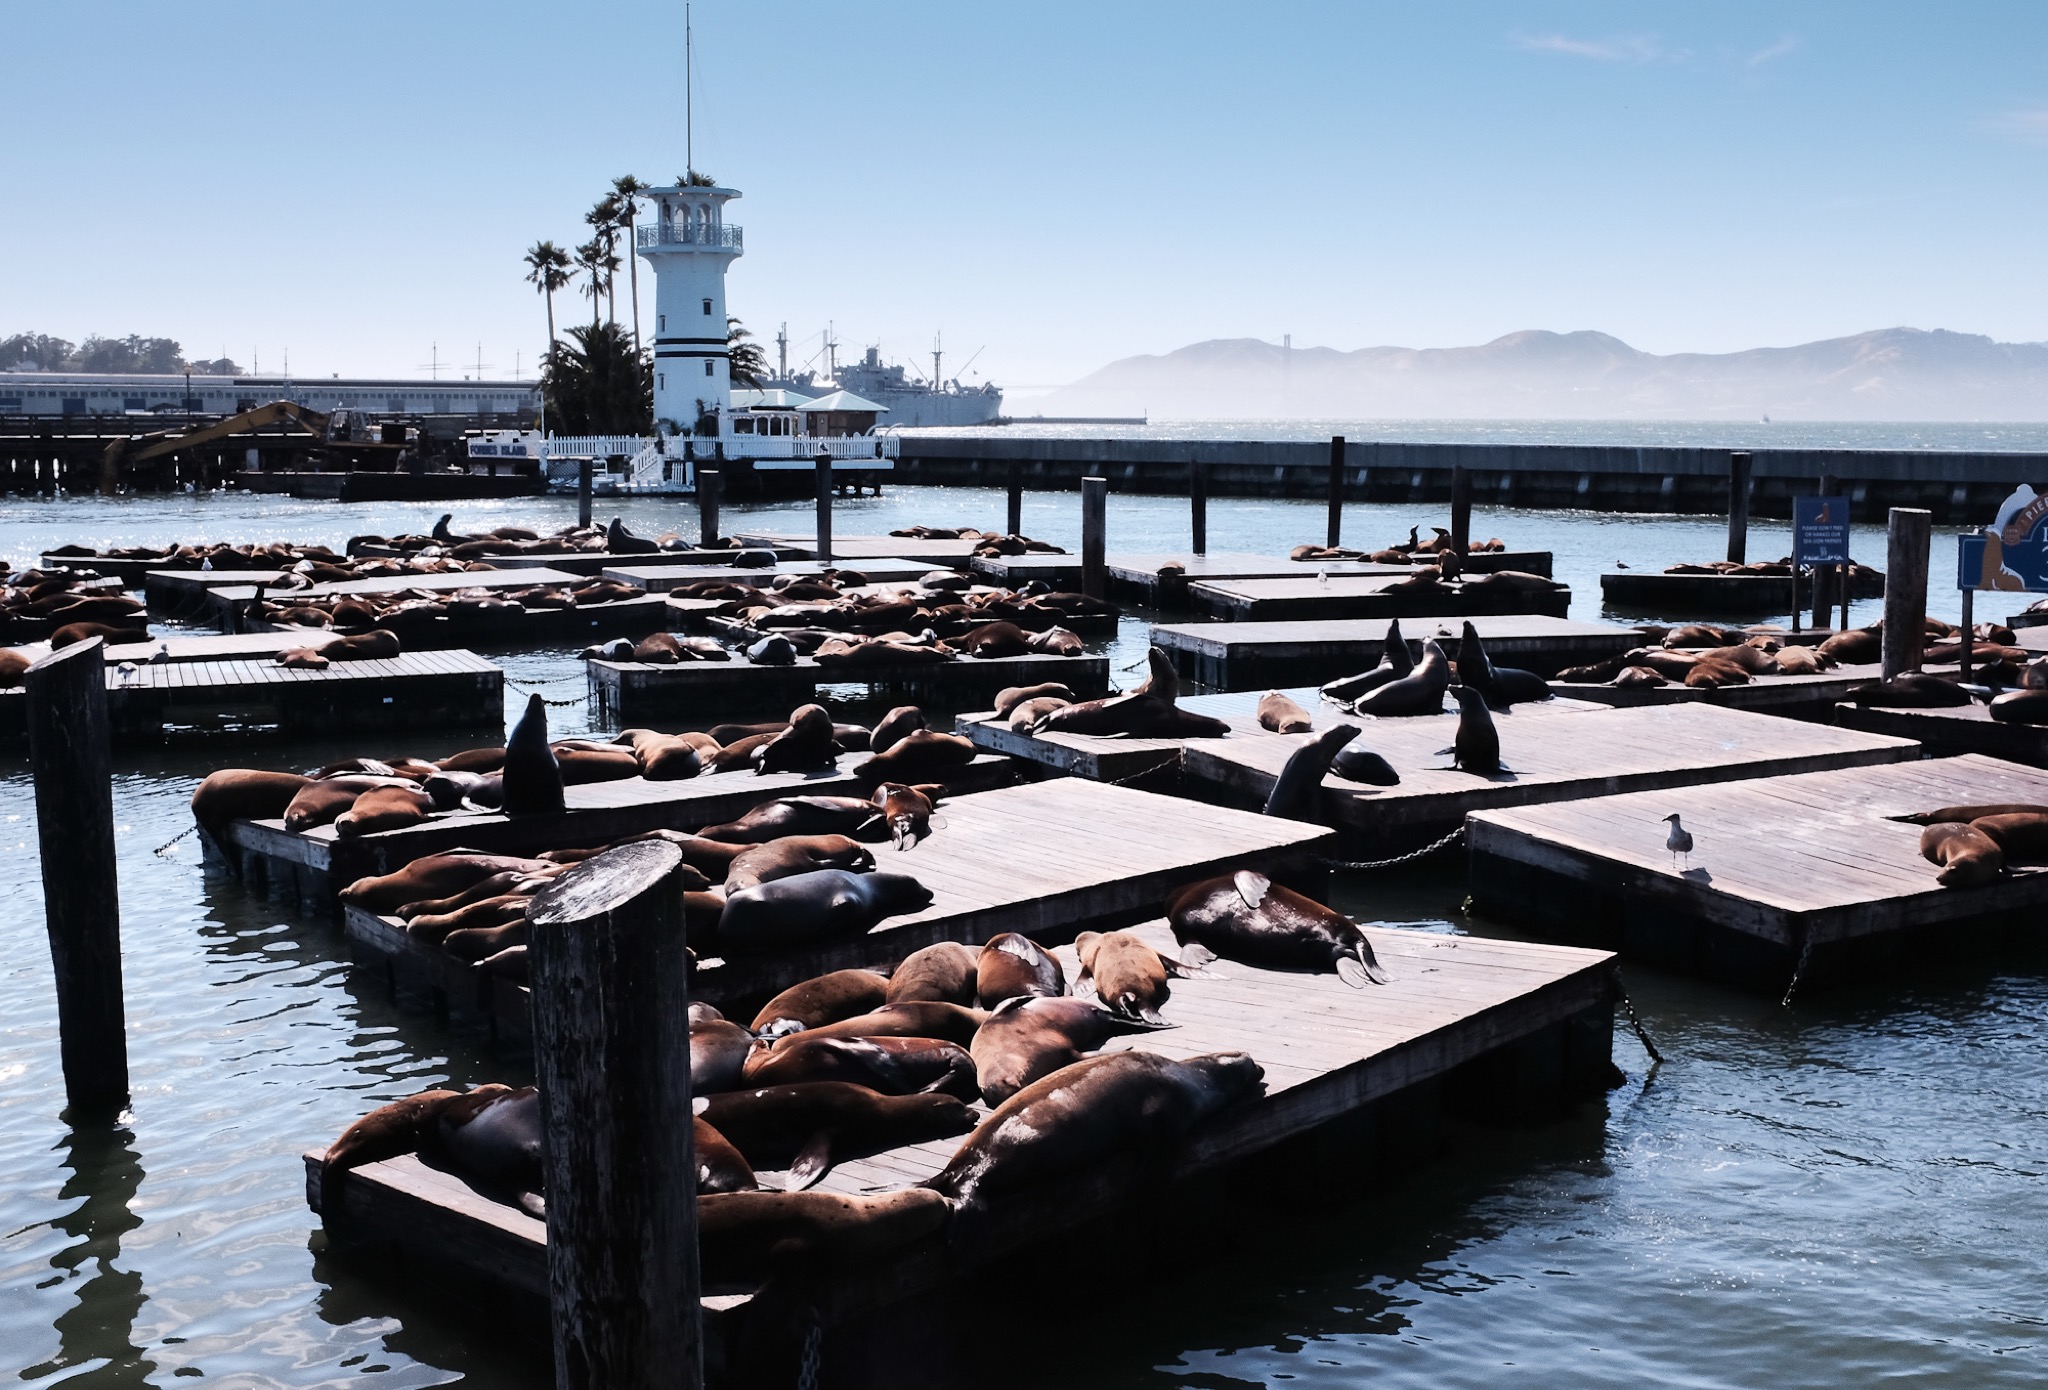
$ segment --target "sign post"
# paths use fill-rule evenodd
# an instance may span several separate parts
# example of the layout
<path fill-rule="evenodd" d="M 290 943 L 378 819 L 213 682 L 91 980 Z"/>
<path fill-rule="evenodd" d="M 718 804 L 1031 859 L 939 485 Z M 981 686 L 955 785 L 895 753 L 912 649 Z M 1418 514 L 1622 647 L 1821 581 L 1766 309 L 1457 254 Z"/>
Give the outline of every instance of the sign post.
<path fill-rule="evenodd" d="M 1800 611 L 1798 579 L 1801 566 L 1840 566 L 1845 595 L 1850 537 L 1848 500 L 1840 497 L 1794 498 L 1793 509 L 1793 612 L 1794 630 L 1799 631 Z"/>
<path fill-rule="evenodd" d="M 2022 483 L 2009 495 L 1990 524 L 1958 537 L 1958 584 L 1962 601 L 1963 650 L 1962 677 L 1969 680 L 1974 639 L 1974 593 L 1979 590 L 2011 592 L 2048 592 L 2048 497 Z"/>

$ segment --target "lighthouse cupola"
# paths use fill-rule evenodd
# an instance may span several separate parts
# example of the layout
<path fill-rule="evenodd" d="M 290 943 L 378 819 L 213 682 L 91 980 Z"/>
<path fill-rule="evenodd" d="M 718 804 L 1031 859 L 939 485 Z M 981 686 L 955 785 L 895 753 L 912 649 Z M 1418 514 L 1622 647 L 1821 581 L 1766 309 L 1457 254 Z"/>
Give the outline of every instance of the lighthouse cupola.
<path fill-rule="evenodd" d="M 743 250 L 741 227 L 724 222 L 723 205 L 740 196 L 737 190 L 693 182 L 650 190 L 642 195 L 654 205 L 654 221 L 638 228 L 636 253 L 648 260 L 656 277 L 654 355 L 654 415 L 659 433 L 690 433 L 703 415 L 722 415 L 729 408 L 731 380 L 725 290 L 726 268 Z"/>

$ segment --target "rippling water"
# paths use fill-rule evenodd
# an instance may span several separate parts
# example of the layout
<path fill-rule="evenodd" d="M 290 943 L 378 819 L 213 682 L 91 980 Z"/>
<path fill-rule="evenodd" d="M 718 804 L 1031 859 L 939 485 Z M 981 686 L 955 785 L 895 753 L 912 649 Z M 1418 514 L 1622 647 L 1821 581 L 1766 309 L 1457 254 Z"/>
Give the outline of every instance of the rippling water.
<path fill-rule="evenodd" d="M 1667 1062 L 1645 1087 L 1646 1057 L 1626 1034 L 1616 1044 L 1631 1085 L 1557 1126 L 1469 1135 L 1400 1183 L 1313 1174 L 1330 1206 L 1267 1233 L 1236 1232 L 1226 1261 L 1149 1269 L 1138 1252 L 1092 1252 L 1106 1267 L 1032 1312 L 1051 1336 L 1006 1379 L 1018 1384 L 1093 1386 L 1676 1384 L 1701 1387 L 2040 1384 L 2048 1374 L 2048 1038 L 2048 974 L 2038 956 L 1988 966 L 1932 962 L 1908 984 L 1804 999 L 1794 1008 L 1632 968 L 1629 985 Z M 188 826 L 185 801 L 196 778 L 218 764 L 311 765 L 340 750 L 220 739 L 163 753 L 118 753 L 115 792 L 134 1106 L 116 1129 L 75 1134 L 65 1123 L 29 781 L 16 766 L 0 782 L 0 1364 L 31 1384 L 166 1385 L 187 1376 L 227 1385 L 544 1386 L 548 1368 L 528 1351 L 503 1349 L 488 1324 L 413 1300 L 328 1259 L 305 1200 L 299 1155 L 378 1102 L 438 1083 L 524 1077 L 527 1061 L 395 1004 L 349 971 L 338 933 L 200 870 L 191 840 L 153 852 Z M 181 501 L 0 503 L 0 554 L 20 565 L 46 544 L 206 538 L 323 540 L 430 525 L 438 507 L 334 507 L 244 496 Z M 1556 553 L 1584 617 L 1597 615 L 1597 573 L 1616 558 L 1641 566 L 1716 553 L 1714 520 L 1481 512 L 1476 526 Z M 1339 901 L 1365 918 L 1446 930 L 1513 931 L 1462 917 L 1455 874 L 1344 883 Z M 922 521 L 998 524 L 998 493 L 907 490 L 842 505 L 841 535 Z M 1218 545 L 1266 552 L 1321 535 L 1319 507 L 1217 500 L 1210 504 Z M 1115 498 L 1111 546 L 1170 550 L 1185 541 L 1183 508 L 1165 499 Z M 561 523 L 570 506 L 540 500 L 452 507 L 459 526 Z M 1071 543 L 1079 525 L 1075 497 L 1029 498 L 1026 529 Z M 1404 533 L 1419 509 L 1355 506 L 1346 524 L 1360 541 Z M 567 652 L 503 658 L 517 681 L 574 678 Z M 643 529 L 692 524 L 676 504 L 642 500 L 617 508 Z M 1142 623 L 1129 620 L 1115 647 L 1120 662 L 1142 653 Z M 1754 554 L 1783 548 L 1782 530 L 1758 526 Z M 557 711 L 559 732 L 582 727 L 573 708 Z"/>

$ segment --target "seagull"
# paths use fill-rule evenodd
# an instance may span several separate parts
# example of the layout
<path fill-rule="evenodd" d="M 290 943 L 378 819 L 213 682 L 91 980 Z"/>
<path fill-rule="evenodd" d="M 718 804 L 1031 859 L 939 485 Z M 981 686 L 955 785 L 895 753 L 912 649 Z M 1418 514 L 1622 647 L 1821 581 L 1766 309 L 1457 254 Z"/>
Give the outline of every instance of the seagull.
<path fill-rule="evenodd" d="M 1326 568 L 1318 569 L 1317 576 L 1319 584 L 1326 585 L 1329 583 L 1329 573 Z"/>
<path fill-rule="evenodd" d="M 1694 846 L 1693 836 L 1683 828 L 1678 813 L 1662 818 L 1671 828 L 1666 840 L 1666 848 L 1673 856 L 1674 866 L 1679 866 L 1682 857 L 1685 862 L 1680 871 L 1689 870 L 1689 856 Z"/>

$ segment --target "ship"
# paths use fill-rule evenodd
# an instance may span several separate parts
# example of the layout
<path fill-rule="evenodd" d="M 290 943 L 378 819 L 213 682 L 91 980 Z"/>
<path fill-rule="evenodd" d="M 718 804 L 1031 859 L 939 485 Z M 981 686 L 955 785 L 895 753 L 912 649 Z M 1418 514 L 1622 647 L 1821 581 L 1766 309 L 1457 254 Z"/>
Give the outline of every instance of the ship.
<path fill-rule="evenodd" d="M 760 384 L 767 390 L 781 389 L 814 398 L 833 390 L 845 390 L 888 411 L 878 422 L 882 429 L 992 425 L 1002 422 L 1003 391 L 996 384 L 964 385 L 958 380 L 941 377 L 942 349 L 934 348 L 931 378 L 912 377 L 903 365 L 883 362 L 878 347 L 868 347 L 858 361 L 845 364 L 833 363 L 824 374 L 803 371 L 791 373 L 786 370 L 786 336 L 777 336 L 785 369 Z M 828 350 L 837 345 L 828 339 Z"/>

